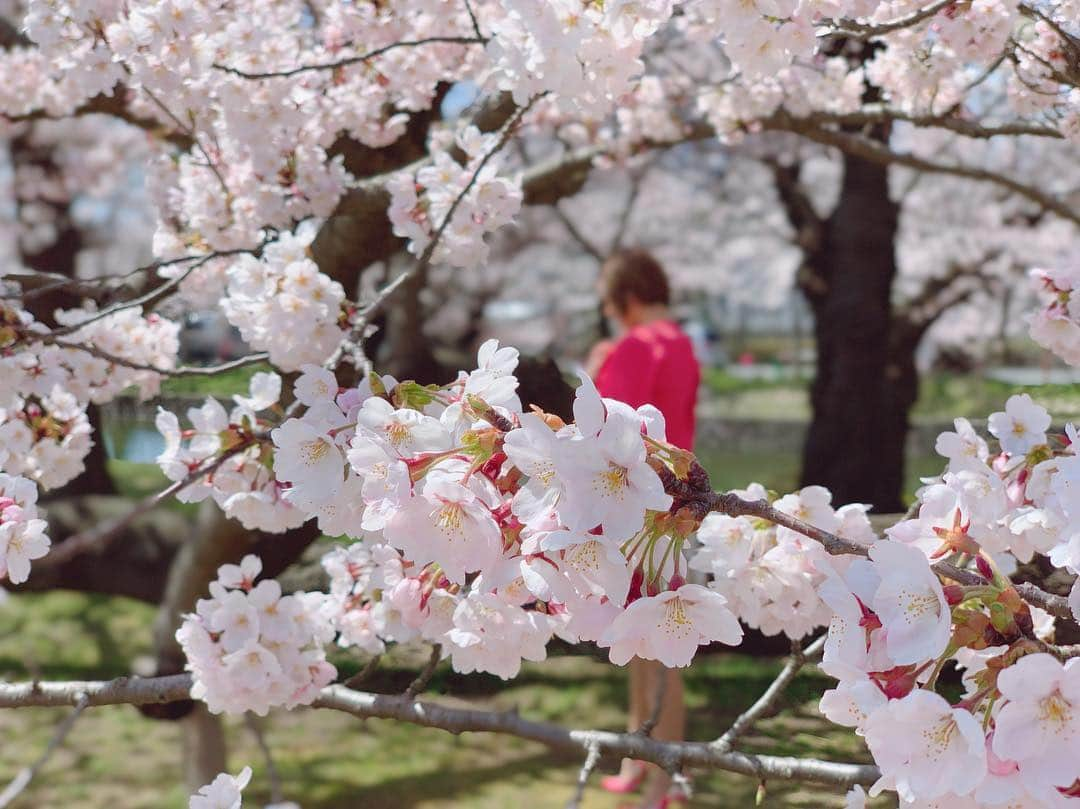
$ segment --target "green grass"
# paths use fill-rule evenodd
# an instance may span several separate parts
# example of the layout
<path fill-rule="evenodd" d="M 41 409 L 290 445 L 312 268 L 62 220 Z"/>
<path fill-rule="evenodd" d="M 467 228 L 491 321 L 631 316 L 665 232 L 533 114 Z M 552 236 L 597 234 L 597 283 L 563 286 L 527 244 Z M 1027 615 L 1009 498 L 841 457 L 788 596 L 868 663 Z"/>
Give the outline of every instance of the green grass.
<path fill-rule="evenodd" d="M 758 482 L 777 492 L 784 493 L 798 489 L 801 458 L 797 451 L 745 452 L 730 451 L 723 448 L 704 447 L 698 449 L 697 455 L 709 473 L 714 488 L 721 490 L 744 488 L 751 482 Z M 919 478 L 935 476 L 942 472 L 944 460 L 933 454 L 916 454 L 907 459 L 904 493 L 910 497 L 921 484 Z"/>
<path fill-rule="evenodd" d="M 912 413 L 913 420 L 925 423 L 948 423 L 958 416 L 981 420 L 1002 409 L 1010 394 L 1027 393 L 1051 412 L 1057 422 L 1080 418 L 1080 385 L 1058 384 L 1024 386 L 1010 384 L 975 374 L 957 374 L 935 373 L 924 375 L 920 384 L 920 394 Z M 811 416 L 807 389 L 808 383 L 789 379 L 773 380 L 744 380 L 731 375 L 722 368 L 705 370 L 703 377 L 708 396 L 718 414 L 726 418 L 806 421 Z"/>
<path fill-rule="evenodd" d="M 340 713 L 305 710 L 272 713 L 264 725 L 288 794 L 306 809 L 428 809 L 434 807 L 562 809 L 571 794 L 581 761 L 510 737 L 479 734 L 451 735 L 441 731 L 381 720 L 360 721 Z M 181 779 L 178 725 L 146 719 L 130 706 L 91 709 L 79 720 L 64 747 L 53 756 L 14 809 L 61 806 L 109 809 L 180 809 L 187 805 Z M 0 678 L 104 678 L 130 672 L 132 661 L 150 651 L 153 608 L 122 599 L 56 592 L 16 596 L 0 610 Z M 624 726 L 625 671 L 586 655 L 562 656 L 526 666 L 520 678 L 505 684 L 493 677 L 454 675 L 444 663 L 431 685 L 432 695 L 454 704 L 517 710 L 526 718 L 617 730 Z M 755 699 L 778 671 L 780 661 L 729 654 L 704 655 L 686 675 L 690 738 L 712 739 Z M 865 761 L 867 755 L 854 735 L 826 724 L 812 707 L 828 680 L 808 672 L 796 680 L 788 694 L 789 712 L 766 721 L 745 740 L 747 750 Z M 62 709 L 18 709 L 0 713 L 0 784 L 36 757 L 65 713 Z M 701 772 L 696 777 L 695 807 L 751 807 L 758 784 L 739 775 Z M 237 720 L 226 720 L 232 771 L 251 763 L 256 773 L 244 805 L 259 806 L 269 799 L 265 765 L 251 737 Z M 769 785 L 765 807 L 838 807 L 843 804 L 838 792 L 776 782 Z M 400 649 L 371 683 L 376 690 L 399 691 L 409 682 L 417 656 Z M 596 776 L 587 793 L 584 809 L 616 809 L 621 801 L 598 790 Z M 359 662 L 340 651 L 336 659 L 343 671 L 353 671 Z M 610 771 L 616 762 L 606 762 L 600 771 Z"/>
<path fill-rule="evenodd" d="M 274 370 L 268 363 L 262 362 L 234 369 L 212 376 L 189 376 L 169 378 L 162 383 L 161 396 L 172 397 L 186 397 L 201 398 L 208 395 L 227 398 L 236 393 L 246 395 L 251 377 L 256 373 Z"/>
<path fill-rule="evenodd" d="M 171 483 L 156 464 L 139 463 L 120 459 L 108 459 L 107 464 L 109 474 L 120 494 L 130 497 L 142 497 L 162 490 Z"/>
<path fill-rule="evenodd" d="M 929 421 L 950 421 L 956 416 L 961 415 L 970 418 L 984 419 L 995 411 L 1002 410 L 1008 397 L 1014 394 L 1026 393 L 1049 410 L 1057 422 L 1080 417 L 1080 385 L 1054 384 L 1025 386 L 1011 384 L 975 375 L 932 374 L 924 377 L 921 384 L 919 400 L 914 409 L 914 418 Z"/>

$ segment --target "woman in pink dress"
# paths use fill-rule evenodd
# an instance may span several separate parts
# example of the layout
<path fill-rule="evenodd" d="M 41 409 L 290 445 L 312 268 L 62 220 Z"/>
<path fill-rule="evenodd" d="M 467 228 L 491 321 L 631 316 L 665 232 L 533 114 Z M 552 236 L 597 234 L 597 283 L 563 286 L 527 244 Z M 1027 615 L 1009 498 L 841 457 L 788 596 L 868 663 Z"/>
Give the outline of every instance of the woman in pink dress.
<path fill-rule="evenodd" d="M 670 286 L 663 268 L 646 250 L 632 249 L 613 254 L 603 265 L 600 276 L 600 291 L 605 316 L 617 324 L 621 335 L 615 340 L 601 342 L 591 351 L 587 366 L 602 396 L 622 401 L 634 407 L 652 403 L 664 414 L 668 441 L 680 447 L 693 450 L 695 423 L 695 408 L 701 372 L 691 340 L 670 317 Z M 633 732 L 654 715 L 656 695 L 662 692 L 662 705 L 652 737 L 665 740 L 682 740 L 685 733 L 685 712 L 682 678 L 677 670 L 664 668 L 659 662 L 635 659 L 630 662 L 630 690 L 629 729 Z M 614 792 L 632 792 L 644 784 L 642 808 L 666 807 L 684 797 L 672 788 L 670 777 L 660 768 L 626 758 L 619 775 L 603 779 L 604 788 Z"/>

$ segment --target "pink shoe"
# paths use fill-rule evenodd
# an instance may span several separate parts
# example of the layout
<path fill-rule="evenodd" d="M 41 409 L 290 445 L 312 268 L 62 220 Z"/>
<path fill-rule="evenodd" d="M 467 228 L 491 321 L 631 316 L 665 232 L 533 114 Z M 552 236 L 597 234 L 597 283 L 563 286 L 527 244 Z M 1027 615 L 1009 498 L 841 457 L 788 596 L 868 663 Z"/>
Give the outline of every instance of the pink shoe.
<path fill-rule="evenodd" d="M 606 791 L 617 794 L 625 794 L 633 792 L 639 789 L 646 775 L 646 766 L 641 762 L 635 762 L 633 774 L 629 776 L 619 775 L 604 776 L 601 780 L 601 787 Z"/>

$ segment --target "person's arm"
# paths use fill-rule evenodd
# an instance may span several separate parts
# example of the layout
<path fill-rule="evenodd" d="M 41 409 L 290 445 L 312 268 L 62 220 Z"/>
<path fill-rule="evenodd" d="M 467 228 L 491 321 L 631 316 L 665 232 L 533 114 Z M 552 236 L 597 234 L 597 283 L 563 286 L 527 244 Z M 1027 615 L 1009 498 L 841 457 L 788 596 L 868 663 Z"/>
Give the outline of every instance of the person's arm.
<path fill-rule="evenodd" d="M 590 351 L 585 363 L 585 372 L 591 377 L 595 379 L 599 374 L 604 364 L 610 355 L 615 346 L 615 341 L 610 339 L 605 339 L 596 343 Z"/>
<path fill-rule="evenodd" d="M 595 379 L 596 386 L 602 396 L 624 402 L 635 408 L 650 402 L 657 365 L 657 359 L 650 343 L 638 337 L 630 335 L 618 342 L 605 361 Z"/>

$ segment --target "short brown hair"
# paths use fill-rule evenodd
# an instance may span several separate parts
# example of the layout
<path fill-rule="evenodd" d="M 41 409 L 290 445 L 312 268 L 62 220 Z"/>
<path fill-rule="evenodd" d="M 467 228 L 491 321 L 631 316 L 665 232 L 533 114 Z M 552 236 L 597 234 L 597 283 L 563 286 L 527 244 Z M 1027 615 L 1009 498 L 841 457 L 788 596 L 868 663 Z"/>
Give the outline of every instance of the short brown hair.
<path fill-rule="evenodd" d="M 601 275 L 605 298 L 613 304 L 621 312 L 627 309 L 631 296 L 643 304 L 659 304 L 668 305 L 670 301 L 670 289 L 667 276 L 663 268 L 653 255 L 646 250 L 637 248 L 618 251 L 613 254 L 602 264 Z"/>

